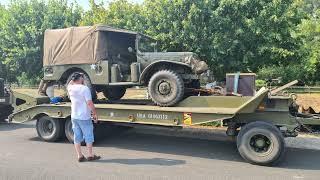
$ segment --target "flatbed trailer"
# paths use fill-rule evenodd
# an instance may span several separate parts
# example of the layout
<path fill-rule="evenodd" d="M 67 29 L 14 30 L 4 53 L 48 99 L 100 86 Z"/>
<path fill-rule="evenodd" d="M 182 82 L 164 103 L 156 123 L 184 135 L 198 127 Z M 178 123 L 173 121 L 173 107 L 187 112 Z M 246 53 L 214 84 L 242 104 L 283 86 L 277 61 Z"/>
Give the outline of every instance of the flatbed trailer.
<path fill-rule="evenodd" d="M 228 127 L 226 131 L 227 135 L 236 137 L 238 151 L 245 160 L 251 163 L 261 165 L 272 165 L 280 161 L 285 152 L 284 137 L 294 137 L 298 135 L 298 130 L 305 124 L 312 126 L 320 126 L 320 119 L 313 116 L 299 116 L 294 105 L 294 99 L 291 97 L 283 97 L 271 96 L 269 89 L 263 88 L 252 97 L 232 96 L 192 96 L 187 98 L 174 107 L 161 107 L 153 105 L 149 100 L 125 100 L 114 102 L 95 103 L 100 122 L 127 126 L 146 125 L 151 128 L 161 126 L 161 127 L 181 129 L 185 127 L 218 121 L 222 122 L 224 126 Z M 30 99 L 24 101 L 28 104 L 21 104 L 15 106 L 16 111 L 9 118 L 9 122 L 22 123 L 33 120 L 37 121 L 36 127 L 39 137 L 46 141 L 56 141 L 62 137 L 67 137 L 72 143 L 73 139 L 73 134 L 71 126 L 71 104 L 68 102 L 56 104 L 50 104 L 48 97 L 27 97 L 20 93 L 13 92 L 16 101 L 20 99 Z"/>

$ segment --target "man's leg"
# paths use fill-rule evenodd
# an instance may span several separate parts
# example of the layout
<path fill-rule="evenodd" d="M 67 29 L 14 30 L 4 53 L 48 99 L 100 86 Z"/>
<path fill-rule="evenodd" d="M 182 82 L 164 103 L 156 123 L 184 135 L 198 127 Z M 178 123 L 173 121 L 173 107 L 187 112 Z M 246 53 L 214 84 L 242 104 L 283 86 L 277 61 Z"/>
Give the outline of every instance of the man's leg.
<path fill-rule="evenodd" d="M 74 143 L 74 145 L 78 158 L 84 157 L 83 156 L 81 149 L 81 144 L 77 143 Z"/>
<path fill-rule="evenodd" d="M 74 133 L 74 145 L 78 158 L 84 157 L 83 156 L 81 149 L 81 143 L 83 140 L 83 135 L 81 129 L 79 125 L 78 120 L 72 120 L 72 129 Z"/>
<path fill-rule="evenodd" d="M 88 157 L 92 157 L 94 156 L 93 149 L 94 136 L 93 129 L 93 124 L 91 120 L 87 120 L 85 121 L 81 121 L 81 128 L 83 132 L 85 141 L 86 143 L 88 153 Z"/>
<path fill-rule="evenodd" d="M 93 157 L 94 156 L 93 151 L 93 144 L 91 143 L 87 143 L 86 146 L 88 151 L 88 155 L 89 157 Z"/>

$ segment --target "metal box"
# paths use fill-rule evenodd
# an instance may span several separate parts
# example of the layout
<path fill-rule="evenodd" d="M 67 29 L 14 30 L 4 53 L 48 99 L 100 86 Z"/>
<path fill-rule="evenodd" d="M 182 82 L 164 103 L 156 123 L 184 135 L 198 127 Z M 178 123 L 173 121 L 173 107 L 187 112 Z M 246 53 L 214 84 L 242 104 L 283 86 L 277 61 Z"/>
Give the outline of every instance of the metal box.
<path fill-rule="evenodd" d="M 253 96 L 255 95 L 256 87 L 255 82 L 256 78 L 256 74 L 254 73 L 230 73 L 226 74 L 226 85 L 227 93 L 235 93 L 240 94 L 244 96 Z M 239 75 L 239 79 L 237 81 L 237 75 Z"/>

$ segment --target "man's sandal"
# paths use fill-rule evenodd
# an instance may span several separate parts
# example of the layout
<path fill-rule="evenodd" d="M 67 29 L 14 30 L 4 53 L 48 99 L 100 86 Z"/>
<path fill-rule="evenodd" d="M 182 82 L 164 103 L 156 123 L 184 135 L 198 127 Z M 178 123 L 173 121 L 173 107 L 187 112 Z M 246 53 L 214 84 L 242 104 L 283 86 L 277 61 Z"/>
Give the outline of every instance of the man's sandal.
<path fill-rule="evenodd" d="M 78 162 L 82 162 L 86 161 L 86 159 L 83 155 L 82 157 L 78 158 Z"/>
<path fill-rule="evenodd" d="M 102 157 L 98 156 L 95 155 L 91 157 L 87 157 L 88 162 L 89 161 L 93 161 L 98 160 Z"/>

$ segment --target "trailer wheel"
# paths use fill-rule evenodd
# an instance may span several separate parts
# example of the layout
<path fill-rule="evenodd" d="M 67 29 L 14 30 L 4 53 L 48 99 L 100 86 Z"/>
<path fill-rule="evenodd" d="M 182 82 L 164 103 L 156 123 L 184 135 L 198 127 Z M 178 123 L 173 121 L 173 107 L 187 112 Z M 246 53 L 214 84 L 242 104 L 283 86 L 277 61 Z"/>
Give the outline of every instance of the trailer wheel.
<path fill-rule="evenodd" d="M 0 121 L 3 121 L 7 119 L 10 114 L 12 114 L 13 110 L 13 107 L 11 106 L 3 105 L 5 106 L 0 105 L 0 110 L 1 108 L 0 115 Z"/>
<path fill-rule="evenodd" d="M 172 106 L 179 102 L 182 98 L 183 98 L 185 89 L 183 80 L 182 79 L 179 75 L 174 72 L 170 70 L 161 70 L 157 72 L 156 72 L 151 78 L 149 82 L 148 89 L 149 94 L 153 102 L 160 106 Z"/>
<path fill-rule="evenodd" d="M 65 123 L 65 133 L 66 137 L 70 143 L 73 143 L 74 139 L 74 134 L 72 128 L 72 123 L 70 119 L 67 119 Z"/>
<path fill-rule="evenodd" d="M 43 116 L 37 120 L 36 127 L 37 133 L 40 138 L 45 141 L 49 142 L 53 142 L 57 141 L 63 137 L 64 135 L 64 122 L 63 120 L 55 119 L 52 118 L 47 116 Z"/>
<path fill-rule="evenodd" d="M 65 123 L 65 133 L 66 137 L 70 143 L 74 143 L 74 134 L 72 128 L 72 123 L 71 119 L 67 119 Z M 83 141 L 82 143 L 81 141 L 81 145 L 84 146 L 87 144 Z"/>
<path fill-rule="evenodd" d="M 284 155 L 285 151 L 285 145 L 283 136 L 279 129 L 273 125 L 265 122 L 257 121 L 258 122 L 253 122 L 246 125 L 242 127 L 237 138 L 237 147 L 240 154 L 244 159 L 250 163 L 260 165 L 273 165 L 279 162 Z"/>

